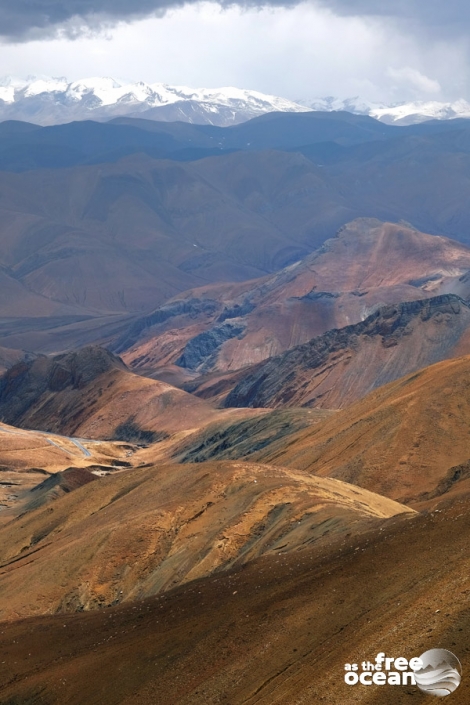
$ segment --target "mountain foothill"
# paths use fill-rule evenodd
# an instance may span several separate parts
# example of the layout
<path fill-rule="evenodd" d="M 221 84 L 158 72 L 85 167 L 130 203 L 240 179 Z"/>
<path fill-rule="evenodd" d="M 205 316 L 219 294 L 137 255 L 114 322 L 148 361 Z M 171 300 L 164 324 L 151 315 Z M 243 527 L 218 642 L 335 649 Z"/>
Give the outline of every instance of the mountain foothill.
<path fill-rule="evenodd" d="M 305 702 L 357 703 L 362 692 L 343 683 L 344 663 L 385 653 L 416 655 L 437 646 L 456 652 L 468 671 L 468 599 L 470 475 L 470 215 L 466 189 L 470 167 L 470 124 L 464 119 L 425 122 L 401 127 L 347 112 L 274 112 L 224 126 L 188 122 L 172 122 L 171 108 L 159 112 L 45 126 L 12 120 L 0 123 L 0 687 L 0 705 L 98 705 L 244 703 L 290 705 Z M 404 704 L 419 690 L 415 686 L 367 690 L 370 705 Z M 464 679 L 453 700 L 468 703 L 470 684 Z"/>

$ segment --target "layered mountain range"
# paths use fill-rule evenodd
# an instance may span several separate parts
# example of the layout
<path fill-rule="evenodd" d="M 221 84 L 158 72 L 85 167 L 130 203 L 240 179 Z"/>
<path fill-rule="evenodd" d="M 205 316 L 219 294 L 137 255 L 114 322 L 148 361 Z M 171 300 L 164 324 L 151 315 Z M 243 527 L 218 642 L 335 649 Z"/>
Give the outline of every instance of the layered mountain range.
<path fill-rule="evenodd" d="M 449 120 L 470 117 L 470 104 L 463 99 L 450 102 L 428 101 L 401 102 L 392 104 L 376 103 L 356 97 L 344 99 L 331 97 L 291 100 L 254 91 L 232 87 L 211 88 L 192 88 L 185 86 L 174 86 L 162 83 L 128 82 L 109 77 L 91 77 L 70 82 L 66 77 L 31 76 L 25 79 L 7 76 L 0 79 L 0 120 L 23 120 L 42 125 L 51 125 L 74 120 L 107 120 L 121 116 L 168 122 L 174 121 L 223 126 L 238 124 L 262 114 L 275 111 L 300 112 L 311 110 L 332 112 L 341 111 L 370 116 L 387 124 L 410 125 L 432 120 Z"/>
<path fill-rule="evenodd" d="M 357 703 L 362 691 L 343 683 L 344 664 L 380 653 L 416 655 L 436 645 L 453 650 L 468 671 L 468 564 L 470 480 L 470 257 L 468 189 L 470 136 L 467 120 L 432 122 L 400 127 L 349 112 L 274 112 L 228 127 L 121 117 L 108 122 L 84 121 L 46 127 L 12 120 L 0 124 L 0 704 L 204 705 L 213 702 L 291 705 L 295 702 Z M 100 110 L 149 105 L 118 84 L 58 85 L 3 86 L 12 108 L 24 102 L 52 110 L 63 87 L 63 110 Z M 413 686 L 365 689 L 370 705 L 404 704 L 417 690 Z M 169 89 L 159 97 L 173 109 L 186 95 Z M 470 685 L 463 679 L 454 702 L 468 703 Z"/>
<path fill-rule="evenodd" d="M 170 379 L 188 380 L 214 373 L 229 373 L 270 358 L 274 360 L 278 354 L 325 334 L 328 341 L 332 329 L 342 329 L 343 342 L 350 336 L 358 336 L 363 327 L 369 339 L 375 326 L 377 339 L 381 330 L 386 331 L 385 317 L 401 316 L 393 307 L 396 302 L 411 302 L 455 293 L 458 312 L 467 310 L 457 300 L 469 298 L 470 249 L 449 239 L 423 234 L 406 225 L 385 224 L 375 220 L 359 219 L 347 225 L 312 254 L 272 276 L 239 284 L 218 285 L 190 291 L 181 297 L 176 297 L 143 318 L 137 320 L 117 342 L 115 348 L 133 369 Z M 404 328 L 421 315 L 419 303 L 414 314 L 410 303 L 409 321 L 395 326 Z M 458 318 L 460 335 L 464 335 L 467 323 L 464 314 Z M 457 345 L 456 339 L 450 335 L 446 340 L 448 346 Z M 429 364 L 441 358 L 429 357 Z"/>
<path fill-rule="evenodd" d="M 446 123 L 408 128 L 388 127 L 368 117 L 326 113 L 274 114 L 263 116 L 231 128 L 127 120 L 106 124 L 84 122 L 43 129 L 23 123 L 3 123 L 0 127 L 0 209 L 4 234 L 0 247 L 0 282 L 1 296 L 0 344 L 5 347 L 50 352 L 93 342 L 107 343 L 131 324 L 130 317 L 147 314 L 184 291 L 219 282 L 245 281 L 275 272 L 302 259 L 332 237 L 348 221 L 365 215 L 395 222 L 403 219 L 419 230 L 467 242 L 470 220 L 465 185 L 469 169 L 468 126 L 449 130 Z M 444 184 L 437 176 L 444 170 L 447 176 Z"/>
<path fill-rule="evenodd" d="M 48 125 L 83 119 L 106 120 L 119 116 L 134 117 L 167 122 L 178 120 L 184 122 L 225 126 L 243 122 L 258 115 L 274 111 L 301 112 L 309 109 L 292 101 L 258 92 L 230 87 L 211 89 L 169 85 L 161 83 L 148 84 L 144 82 L 126 83 L 107 77 L 93 77 L 70 82 L 65 78 L 37 77 L 32 76 L 25 80 L 7 76 L 0 80 L 0 120 L 24 120 L 43 125 Z"/>
<path fill-rule="evenodd" d="M 356 114 L 369 115 L 387 124 L 404 125 L 418 124 L 430 120 L 454 120 L 460 118 L 468 119 L 470 115 L 470 103 L 463 99 L 449 102 L 431 101 L 421 101 L 401 102 L 390 105 L 363 100 L 359 97 L 344 99 L 332 97 L 298 100 L 299 103 L 313 110 L 324 111 L 346 111 Z"/>

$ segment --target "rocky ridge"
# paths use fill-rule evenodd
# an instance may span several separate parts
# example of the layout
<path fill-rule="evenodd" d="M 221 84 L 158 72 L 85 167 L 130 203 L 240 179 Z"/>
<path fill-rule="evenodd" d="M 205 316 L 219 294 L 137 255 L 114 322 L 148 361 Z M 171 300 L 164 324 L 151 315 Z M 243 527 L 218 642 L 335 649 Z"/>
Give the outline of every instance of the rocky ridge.
<path fill-rule="evenodd" d="M 274 357 L 246 372 L 226 398 L 226 406 L 272 407 L 305 406 L 324 408 L 340 408 L 364 396 L 373 389 L 440 360 L 470 351 L 470 305 L 455 295 L 443 295 L 427 299 L 382 307 L 361 322 L 344 328 L 331 330 L 303 345 L 295 347 L 278 357 Z"/>

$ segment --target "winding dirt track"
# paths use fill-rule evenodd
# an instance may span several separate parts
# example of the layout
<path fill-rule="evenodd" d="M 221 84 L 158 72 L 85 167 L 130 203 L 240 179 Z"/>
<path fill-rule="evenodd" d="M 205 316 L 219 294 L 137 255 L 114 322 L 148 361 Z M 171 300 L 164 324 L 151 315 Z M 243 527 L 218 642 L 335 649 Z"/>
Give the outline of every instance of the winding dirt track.
<path fill-rule="evenodd" d="M 66 436 L 59 436 L 56 434 L 52 434 L 42 431 L 32 431 L 17 429 L 0 424 L 0 433 L 7 433 L 12 435 L 21 436 L 25 438 L 29 438 L 34 434 L 39 434 L 44 437 L 45 441 L 49 444 L 57 448 L 67 454 L 73 457 L 74 455 L 69 448 L 66 448 L 58 442 L 60 439 L 69 441 L 78 448 L 81 454 L 79 457 L 90 458 L 92 454 L 83 446 L 82 442 L 74 438 Z"/>

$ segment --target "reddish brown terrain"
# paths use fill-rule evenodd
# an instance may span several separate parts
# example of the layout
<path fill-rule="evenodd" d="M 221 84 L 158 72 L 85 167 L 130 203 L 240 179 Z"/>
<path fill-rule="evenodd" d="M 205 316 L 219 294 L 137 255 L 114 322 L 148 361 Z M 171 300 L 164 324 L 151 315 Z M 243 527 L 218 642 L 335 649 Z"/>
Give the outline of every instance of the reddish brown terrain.
<path fill-rule="evenodd" d="M 461 659 L 464 678 L 449 702 L 466 705 L 470 697 L 469 607 L 470 535 L 469 498 L 441 507 L 438 512 L 388 520 L 380 530 L 353 536 L 337 535 L 328 543 L 300 552 L 262 557 L 245 567 L 183 585 L 160 596 L 87 614 L 59 614 L 1 624 L 0 704 L 49 705 L 169 705 L 204 705 L 208 703 L 302 705 L 313 702 L 347 705 L 403 705 L 430 700 L 413 686 L 353 687 L 344 685 L 344 664 L 374 659 L 378 652 L 410 659 L 436 646 L 449 649 Z"/>
<path fill-rule="evenodd" d="M 302 134 L 279 130 L 277 115 L 229 131 L 169 123 L 162 131 L 134 124 L 64 126 L 44 131 L 34 146 L 20 141 L 0 161 L 0 705 L 355 705 L 400 705 L 426 698 L 415 686 L 354 688 L 344 684 L 344 663 L 373 660 L 378 652 L 412 658 L 433 647 L 449 648 L 463 662 L 463 681 L 451 700 L 457 705 L 470 703 L 470 581 L 470 248 L 431 231 L 467 239 L 468 137 L 440 125 L 416 126 L 400 139 L 369 119 L 336 113 L 327 128 L 341 127 L 334 141 L 299 144 Z M 20 123 L 0 128 L 5 140 L 24 133 Z M 400 220 L 408 217 L 426 232 Z M 274 151 L 273 139 L 287 140 Z"/>
<path fill-rule="evenodd" d="M 470 355 L 437 364 L 381 387 L 318 425 L 288 437 L 285 444 L 254 455 L 256 459 L 297 468 L 321 476 L 335 477 L 414 506 L 449 494 L 453 496 L 470 489 L 470 479 L 467 466 L 470 456 Z"/>
<path fill-rule="evenodd" d="M 114 473 L 120 469 L 142 462 L 138 459 L 140 447 L 134 444 L 118 442 L 92 441 L 84 439 L 70 438 L 52 433 L 24 430 L 0 423 L 0 524 L 6 523 L 26 509 L 37 496 L 43 494 L 42 490 L 32 496 L 31 491 L 49 479 L 57 476 L 59 484 L 58 491 L 64 488 L 58 474 L 72 467 L 79 471 L 86 469 L 86 473 L 92 472 L 96 476 Z"/>
<path fill-rule="evenodd" d="M 0 593 L 2 597 L 1 619 L 8 619 L 37 614 L 93 609 L 130 600 L 140 599 L 205 576 L 247 563 L 264 554 L 278 555 L 306 548 L 336 534 L 356 533 L 398 514 L 413 515 L 413 511 L 388 499 L 338 481 L 313 477 L 303 472 L 240 462 L 169 466 L 135 469 L 90 482 L 54 502 L 37 502 L 36 497 L 44 493 L 44 487 L 30 493 L 32 505 L 29 512 L 0 529 Z"/>
<path fill-rule="evenodd" d="M 208 398 L 214 393 L 226 406 L 283 408 L 304 406 L 331 409 L 342 408 L 361 398 L 374 389 L 433 363 L 470 352 L 470 309 L 468 304 L 454 294 L 380 308 L 360 323 L 337 330 L 333 330 L 283 354 L 221 380 L 208 380 L 198 388 L 198 393 Z M 229 390 L 229 394 L 223 400 L 223 393 Z"/>
<path fill-rule="evenodd" d="M 0 382 L 0 417 L 12 425 L 86 438 L 150 442 L 160 440 L 170 433 L 199 427 L 221 415 L 202 400 L 164 383 L 139 376 L 130 372 L 119 358 L 98 347 L 88 347 L 79 351 L 50 358 L 41 357 L 29 363 L 23 362 L 9 369 Z"/>
<path fill-rule="evenodd" d="M 270 219 L 259 213 L 255 202 L 250 208 L 236 184 L 222 184 L 216 164 L 198 162 L 181 163 L 135 154 L 115 163 L 97 164 L 66 169 L 32 169 L 22 173 L 0 172 L 0 214 L 2 222 L 2 241 L 0 245 L 0 263 L 13 274 L 7 283 L 18 302 L 20 298 L 14 287 L 44 298 L 44 316 L 50 315 L 51 301 L 100 313 L 145 312 L 185 289 L 217 281 L 240 281 L 274 271 L 311 251 L 322 238 L 312 238 L 306 233 L 292 237 L 292 230 L 274 214 Z M 301 155 L 268 153 L 264 158 L 255 158 L 264 180 L 266 164 L 271 162 L 279 176 L 269 186 L 268 200 L 293 187 L 300 188 L 309 182 L 318 183 L 317 168 Z M 289 178 L 290 184 L 281 184 L 284 171 L 301 160 L 304 169 Z M 242 188 L 246 167 L 243 163 L 237 167 Z M 305 220 L 305 214 L 298 212 L 299 223 Z M 228 154 L 228 162 L 241 160 Z"/>
<path fill-rule="evenodd" d="M 444 238 L 423 234 L 406 225 L 398 225 L 365 219 L 350 223 L 312 255 L 272 276 L 242 284 L 218 285 L 190 291 L 173 299 L 151 314 L 135 322 L 114 347 L 131 368 L 179 384 L 210 372 L 222 372 L 236 370 L 279 354 L 329 330 L 360 322 L 381 306 L 416 300 L 454 292 L 466 299 L 470 292 L 466 274 L 470 269 L 470 250 L 463 245 Z"/>
<path fill-rule="evenodd" d="M 317 409 L 239 410 L 239 419 L 167 384 L 131 374 L 119 358 L 98 348 L 13 365 L 1 380 L 2 414 L 8 410 L 20 424 L 55 424 L 66 433 L 107 437 L 109 427 L 99 415 L 119 414 L 120 431 L 128 440 L 96 443 L 96 457 L 84 454 L 94 443 L 2 426 L 12 445 L 4 460 L 9 473 L 16 448 L 20 450 L 18 472 L 28 470 L 28 449 L 40 448 L 43 466 L 53 451 L 56 473 L 46 477 L 38 466 L 9 508 L 0 526 L 1 705 L 176 703 L 285 703 L 330 702 L 393 705 L 420 696 L 415 687 L 352 689 L 343 685 L 344 663 L 372 658 L 380 651 L 412 657 L 439 645 L 454 651 L 468 669 L 468 550 L 470 357 L 447 360 L 377 389 L 338 412 Z M 442 322 L 435 311 L 415 320 L 437 333 Z M 250 459 L 199 461 L 232 451 Z M 452 699 L 463 705 L 469 697 L 466 679 Z M 60 467 L 67 453 L 83 453 L 80 462 Z M 445 326 L 455 327 L 451 313 L 441 310 Z M 165 464 L 168 455 L 176 455 L 183 464 Z M 170 407 L 156 401 L 169 394 Z M 456 297 L 442 300 L 454 306 Z"/>

